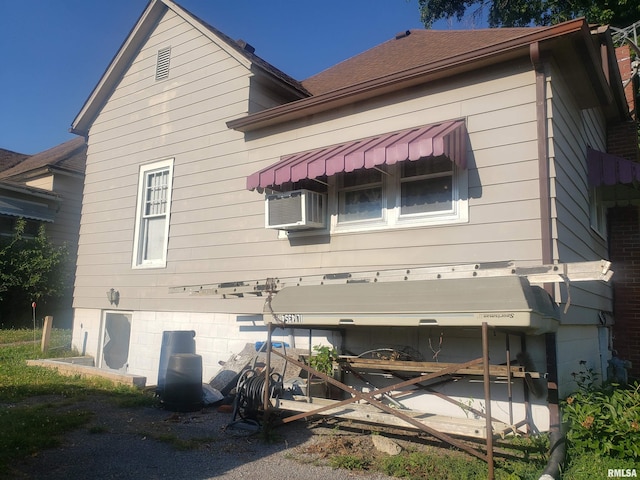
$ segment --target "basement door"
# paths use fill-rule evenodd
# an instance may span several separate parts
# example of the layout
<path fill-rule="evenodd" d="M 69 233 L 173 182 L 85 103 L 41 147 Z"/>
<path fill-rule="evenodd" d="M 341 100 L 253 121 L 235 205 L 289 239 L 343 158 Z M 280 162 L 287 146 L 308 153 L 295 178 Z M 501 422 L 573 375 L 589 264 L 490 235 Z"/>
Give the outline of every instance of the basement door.
<path fill-rule="evenodd" d="M 122 372 L 126 372 L 128 368 L 128 360 L 132 314 L 119 312 L 105 312 L 101 336 L 101 341 L 100 368 Z"/>

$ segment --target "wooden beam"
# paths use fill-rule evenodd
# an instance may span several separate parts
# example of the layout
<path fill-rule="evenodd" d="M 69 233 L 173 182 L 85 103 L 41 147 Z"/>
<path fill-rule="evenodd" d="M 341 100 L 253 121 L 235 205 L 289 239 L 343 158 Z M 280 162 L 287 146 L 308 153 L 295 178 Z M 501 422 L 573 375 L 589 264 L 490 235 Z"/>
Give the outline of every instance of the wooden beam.
<path fill-rule="evenodd" d="M 430 362 L 397 361 L 393 360 L 363 359 L 356 357 L 340 357 L 339 362 L 347 363 L 351 369 L 384 370 L 425 373 L 426 372 L 436 372 L 459 364 L 450 363 Z M 502 365 L 490 365 L 489 372 L 490 376 L 497 377 L 507 377 L 510 369 L 512 377 L 523 378 L 528 375 L 532 378 L 542 378 L 544 375 L 538 372 L 527 372 L 524 367 L 516 366 L 509 367 Z M 482 366 L 459 368 L 456 373 L 461 374 L 482 376 L 484 371 Z"/>
<path fill-rule="evenodd" d="M 381 411 L 376 407 L 366 404 L 354 404 L 333 406 L 341 402 L 322 398 L 313 398 L 311 403 L 307 402 L 304 396 L 290 400 L 280 399 L 274 405 L 279 410 L 304 413 L 306 417 L 312 415 L 321 407 L 328 407 L 320 414 L 322 415 L 359 421 L 403 428 L 417 429 L 416 426 L 403 420 L 395 415 Z M 403 414 L 431 428 L 448 434 L 480 439 L 486 439 L 486 425 L 484 419 L 467 419 L 430 414 L 411 410 L 402 410 Z M 512 431 L 512 427 L 502 422 L 493 422 L 493 429 L 498 432 Z"/>

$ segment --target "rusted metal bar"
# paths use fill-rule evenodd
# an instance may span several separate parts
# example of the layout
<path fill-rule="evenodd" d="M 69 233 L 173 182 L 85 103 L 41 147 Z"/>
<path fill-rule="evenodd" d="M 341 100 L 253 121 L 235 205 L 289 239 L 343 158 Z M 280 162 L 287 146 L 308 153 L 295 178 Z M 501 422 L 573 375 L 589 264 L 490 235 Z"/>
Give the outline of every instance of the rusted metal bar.
<path fill-rule="evenodd" d="M 511 363 L 510 340 L 509 333 L 506 333 L 506 345 L 505 343 L 506 354 L 507 378 L 507 388 L 509 407 L 509 423 L 513 425 L 513 397 L 512 386 Z"/>
<path fill-rule="evenodd" d="M 272 341 L 273 324 L 269 323 L 268 328 L 266 350 L 266 356 L 264 376 L 263 406 L 265 417 L 269 416 L 268 415 L 270 401 L 270 383 L 271 363 Z"/>
<path fill-rule="evenodd" d="M 532 412 L 530 398 L 530 391 L 528 382 L 526 380 L 522 382 L 523 384 L 523 395 L 525 412 L 525 416 L 527 420 L 527 434 L 533 433 L 533 427 Z M 527 351 L 526 335 L 522 334 L 520 336 L 520 342 L 521 354 L 525 354 Z"/>
<path fill-rule="evenodd" d="M 274 351 L 276 355 L 286 358 L 295 365 L 350 393 L 352 398 L 327 405 L 310 412 L 306 412 L 286 418 L 282 423 L 287 423 L 296 420 L 318 414 L 322 412 L 353 403 L 358 400 L 363 400 L 376 407 L 401 419 L 419 429 L 482 460 L 487 462 L 487 456 L 464 443 L 432 428 L 375 399 L 373 395 L 377 395 L 433 378 L 453 373 L 461 368 L 465 368 L 482 363 L 483 359 L 477 359 L 461 364 L 446 368 L 442 371 L 420 376 L 394 385 L 388 386 L 371 393 L 362 393 L 322 373 L 317 371 L 297 360 L 286 356 L 280 352 Z"/>
<path fill-rule="evenodd" d="M 482 348 L 483 352 L 484 380 L 485 412 L 486 410 L 486 442 L 487 456 L 486 460 L 488 465 L 488 480 L 494 480 L 495 476 L 494 470 L 493 451 L 493 428 L 491 420 L 491 398 L 490 383 L 489 354 L 488 327 L 487 322 L 483 322 L 482 327 Z"/>

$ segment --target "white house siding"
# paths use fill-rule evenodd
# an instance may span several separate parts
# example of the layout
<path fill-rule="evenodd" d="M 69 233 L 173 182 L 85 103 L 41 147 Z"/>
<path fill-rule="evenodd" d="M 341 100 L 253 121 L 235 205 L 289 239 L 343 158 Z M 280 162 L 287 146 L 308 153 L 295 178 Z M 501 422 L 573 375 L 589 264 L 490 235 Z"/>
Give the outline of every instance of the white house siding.
<path fill-rule="evenodd" d="M 550 125 L 550 153 L 554 225 L 554 259 L 561 262 L 597 260 L 608 256 L 606 241 L 590 227 L 589 194 L 586 157 L 587 146 L 602 149 L 606 139 L 606 126 L 603 114 L 598 110 L 581 110 L 577 105 L 570 88 L 555 67 L 551 72 L 549 113 L 552 118 Z M 611 355 L 606 346 L 599 343 L 599 311 L 612 311 L 611 287 L 601 282 L 581 282 L 569 285 L 558 285 L 557 298 L 570 304 L 557 336 L 558 373 L 561 395 L 567 395 L 575 385 L 570 374 L 579 370 L 578 362 L 582 359 L 589 361 L 585 368 L 594 368 L 603 379 L 600 358 L 593 352 L 598 352 L 604 359 Z"/>
<path fill-rule="evenodd" d="M 262 317 L 254 315 L 234 315 L 210 312 L 129 311 L 118 309 L 117 311 L 131 314 L 131 345 L 126 371 L 147 377 L 147 385 L 155 385 L 158 377 L 163 331 L 195 331 L 196 353 L 202 356 L 203 381 L 208 382 L 220 371 L 219 361 L 226 361 L 234 354 L 242 351 L 247 344 L 266 340 Z M 75 309 L 75 323 L 72 342 L 80 354 L 93 356 L 96 360 L 97 366 L 101 366 L 100 336 L 95 334 L 103 319 L 104 309 Z M 273 340 L 285 342 L 293 347 L 307 349 L 309 345 L 307 332 L 276 329 L 273 334 Z M 325 332 L 325 335 L 314 335 L 314 342 L 338 344 L 338 335 Z"/>
<path fill-rule="evenodd" d="M 558 376 L 559 394 L 562 399 L 578 389 L 573 374 L 587 371 L 589 369 L 593 369 L 598 377 L 593 380 L 600 381 L 606 378 L 606 371 L 603 372 L 602 363 L 606 364 L 607 357 L 606 345 L 602 345 L 599 339 L 599 327 L 595 325 L 567 325 L 560 328 L 557 333 L 558 355 Z M 579 362 L 587 362 L 583 365 Z"/>

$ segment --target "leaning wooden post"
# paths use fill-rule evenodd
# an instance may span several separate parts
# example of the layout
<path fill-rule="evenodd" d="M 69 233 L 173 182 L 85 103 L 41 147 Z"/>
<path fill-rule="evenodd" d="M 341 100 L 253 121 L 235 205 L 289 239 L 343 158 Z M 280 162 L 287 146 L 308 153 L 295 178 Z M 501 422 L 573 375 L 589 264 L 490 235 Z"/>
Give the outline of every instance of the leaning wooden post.
<path fill-rule="evenodd" d="M 53 321 L 53 316 L 45 316 L 43 329 L 41 343 L 41 351 L 44 352 L 49 348 L 50 339 Z"/>
<path fill-rule="evenodd" d="M 486 444 L 487 452 L 488 474 L 488 480 L 494 480 L 495 476 L 494 472 L 493 449 L 493 433 L 491 409 L 490 376 L 489 353 L 488 330 L 488 324 L 484 321 L 482 324 L 482 342 L 484 375 L 484 386 L 486 425 Z"/>

